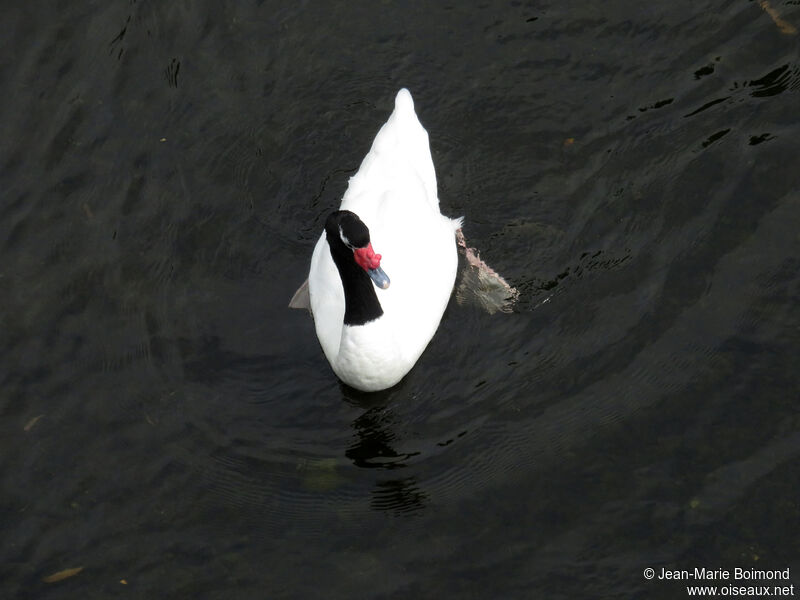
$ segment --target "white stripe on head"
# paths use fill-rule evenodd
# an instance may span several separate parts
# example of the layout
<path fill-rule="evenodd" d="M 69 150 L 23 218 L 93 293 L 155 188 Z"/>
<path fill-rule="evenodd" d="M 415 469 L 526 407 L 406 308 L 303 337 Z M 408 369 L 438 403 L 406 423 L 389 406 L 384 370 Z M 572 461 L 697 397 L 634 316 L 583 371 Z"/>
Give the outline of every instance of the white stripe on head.
<path fill-rule="evenodd" d="M 342 230 L 341 225 L 339 225 L 339 232 L 340 238 L 345 245 L 350 249 L 353 251 L 354 247 L 347 237 L 345 235 Z"/>

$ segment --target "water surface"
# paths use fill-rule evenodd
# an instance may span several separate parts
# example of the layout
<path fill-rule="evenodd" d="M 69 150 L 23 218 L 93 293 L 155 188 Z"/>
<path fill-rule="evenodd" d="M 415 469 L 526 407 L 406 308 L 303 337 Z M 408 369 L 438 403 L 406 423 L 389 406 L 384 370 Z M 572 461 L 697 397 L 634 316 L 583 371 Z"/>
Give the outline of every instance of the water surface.
<path fill-rule="evenodd" d="M 489 3 L 473 6 L 382 3 L 157 3 L 134 1 L 61 5 L 31 2 L 5 9 L 0 30 L 0 263 L 1 591 L 8 598 L 442 598 L 673 598 L 686 596 L 681 584 L 644 580 L 643 568 L 755 567 L 800 571 L 800 414 L 798 407 L 800 172 L 797 168 L 799 79 L 797 2 L 706 1 L 657 6 L 633 2 Z M 305 277 L 313 245 L 402 86 L 409 87 L 430 138 L 444 213 L 464 217 L 466 238 L 522 293 L 513 313 L 489 315 L 453 300 L 431 345 L 401 385 L 380 394 L 359 394 L 339 384 L 322 356 L 309 316 L 285 306 Z M 51 584 L 42 579 L 80 566 L 84 569 Z"/>

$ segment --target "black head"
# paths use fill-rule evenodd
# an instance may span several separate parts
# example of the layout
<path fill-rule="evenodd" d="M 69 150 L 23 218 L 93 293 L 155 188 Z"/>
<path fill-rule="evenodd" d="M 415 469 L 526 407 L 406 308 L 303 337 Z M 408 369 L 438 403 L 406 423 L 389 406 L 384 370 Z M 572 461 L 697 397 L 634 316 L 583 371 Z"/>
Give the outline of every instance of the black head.
<path fill-rule="evenodd" d="M 328 241 L 331 243 L 331 238 L 337 238 L 348 248 L 352 251 L 358 248 L 366 248 L 370 243 L 370 237 L 369 230 L 356 214 L 350 211 L 345 210 L 341 210 L 331 213 L 327 218 L 325 227 Z"/>
<path fill-rule="evenodd" d="M 384 289 L 390 284 L 388 278 L 380 267 L 380 255 L 374 253 L 371 245 L 369 229 L 356 214 L 350 211 L 341 210 L 331 213 L 327 218 L 325 227 L 326 235 L 332 257 L 340 275 L 345 295 L 345 310 L 344 323 L 348 325 L 361 325 L 383 316 L 383 311 L 377 297 L 373 283 Z"/>

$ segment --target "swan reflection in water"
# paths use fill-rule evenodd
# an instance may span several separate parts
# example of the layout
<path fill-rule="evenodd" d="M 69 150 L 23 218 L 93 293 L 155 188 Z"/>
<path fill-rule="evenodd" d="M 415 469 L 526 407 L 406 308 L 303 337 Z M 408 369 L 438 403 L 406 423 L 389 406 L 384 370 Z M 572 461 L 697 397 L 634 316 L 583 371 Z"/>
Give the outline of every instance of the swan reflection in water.
<path fill-rule="evenodd" d="M 402 452 L 395 449 L 404 443 L 397 431 L 403 424 L 391 407 L 389 398 L 394 395 L 390 392 L 364 393 L 349 387 L 344 384 L 340 384 L 344 399 L 350 404 L 365 411 L 353 421 L 354 441 L 345 451 L 345 455 L 357 467 L 368 469 L 383 470 L 387 471 L 387 477 L 378 476 L 371 494 L 370 506 L 375 510 L 402 513 L 410 513 L 423 510 L 429 500 L 428 493 L 420 487 L 416 477 L 406 471 L 412 458 L 421 455 L 419 451 Z"/>

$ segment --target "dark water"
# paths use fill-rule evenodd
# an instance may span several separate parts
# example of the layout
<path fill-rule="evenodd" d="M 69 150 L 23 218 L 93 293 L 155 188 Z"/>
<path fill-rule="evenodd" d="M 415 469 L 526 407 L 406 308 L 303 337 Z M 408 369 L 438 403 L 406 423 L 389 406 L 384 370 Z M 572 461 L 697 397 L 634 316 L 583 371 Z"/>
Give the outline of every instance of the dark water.
<path fill-rule="evenodd" d="M 662 3 L 622 2 L 486 3 L 474 6 L 393 2 L 131 2 L 15 3 L 0 20 L 0 432 L 0 596 L 12 598 L 684 598 L 682 584 L 643 578 L 645 567 L 791 569 L 791 585 L 800 586 L 800 312 L 799 36 L 800 6 L 793 0 Z M 326 364 L 308 315 L 285 307 L 305 273 L 324 216 L 335 207 L 401 86 L 410 87 L 431 140 L 444 213 L 465 216 L 467 240 L 522 293 L 513 315 L 491 315 L 452 302 L 432 344 L 406 380 L 385 394 L 360 395 L 340 386 Z M 83 570 L 54 583 L 42 579 L 79 566 Z"/>

